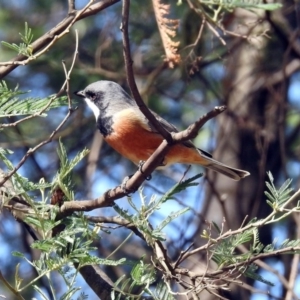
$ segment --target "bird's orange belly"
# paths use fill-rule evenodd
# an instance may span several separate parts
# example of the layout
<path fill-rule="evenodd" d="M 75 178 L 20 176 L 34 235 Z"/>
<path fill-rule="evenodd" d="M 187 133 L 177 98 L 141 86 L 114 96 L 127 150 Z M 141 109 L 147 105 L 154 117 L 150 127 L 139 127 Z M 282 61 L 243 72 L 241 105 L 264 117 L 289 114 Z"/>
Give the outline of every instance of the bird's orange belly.
<path fill-rule="evenodd" d="M 156 150 L 163 140 L 162 136 L 156 133 L 154 133 L 145 129 L 134 122 L 126 122 L 126 121 L 121 124 L 114 124 L 113 128 L 114 132 L 105 138 L 106 142 L 119 153 L 133 162 L 137 164 L 141 161 L 146 161 L 153 153 Z M 168 165 L 176 163 L 182 163 L 207 165 L 205 158 L 201 156 L 195 148 L 189 148 L 182 144 L 176 144 L 170 149 L 165 158 L 163 164 Z"/>

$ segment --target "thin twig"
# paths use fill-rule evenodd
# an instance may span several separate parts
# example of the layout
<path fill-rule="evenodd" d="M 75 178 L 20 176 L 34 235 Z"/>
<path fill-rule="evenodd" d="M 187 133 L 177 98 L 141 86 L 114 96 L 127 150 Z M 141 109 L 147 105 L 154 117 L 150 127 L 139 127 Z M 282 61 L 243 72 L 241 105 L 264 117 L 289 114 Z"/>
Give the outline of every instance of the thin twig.
<path fill-rule="evenodd" d="M 121 0 L 106 0 L 93 4 L 86 8 L 86 7 L 79 11 L 75 14 L 70 14 L 62 21 L 49 31 L 39 38 L 33 43 L 31 45 L 33 54 L 37 52 L 42 49 L 48 48 L 49 44 L 53 45 L 54 43 L 58 41 L 58 36 L 61 37 L 69 31 L 70 26 L 71 22 L 73 25 L 75 22 L 95 14 L 104 9 L 120 1 Z M 4 78 L 8 74 L 20 65 L 25 65 L 34 58 L 29 59 L 23 55 L 18 55 L 10 61 L 6 62 L 0 63 L 0 79 Z"/>
<path fill-rule="evenodd" d="M 54 136 L 63 126 L 69 118 L 74 111 L 76 109 L 72 109 L 71 104 L 71 98 L 68 94 L 69 100 L 69 109 L 67 114 L 65 117 L 58 126 L 50 135 L 47 140 L 43 141 L 34 147 L 29 149 L 22 158 L 19 162 L 16 167 L 15 167 L 7 174 L 3 178 L 0 182 L 0 186 L 2 186 L 10 177 L 16 173 L 19 168 L 23 165 L 28 158 L 29 157 L 40 148 L 45 145 L 51 142 Z M 53 102 L 58 95 L 62 93 L 66 86 L 68 87 L 69 85 L 70 75 L 74 67 L 78 51 L 78 35 L 76 31 L 76 47 L 71 66 L 68 72 L 65 69 L 66 78 L 60 90 L 55 96 L 52 100 Z M 51 103 L 50 102 L 46 105 L 50 105 Z M 46 107 L 43 109 L 45 110 L 48 108 Z M 43 114 L 43 111 L 39 112 Z M 65 67 L 63 63 L 64 69 Z"/>
<path fill-rule="evenodd" d="M 182 256 L 180 263 L 188 257 L 195 254 L 195 253 L 200 252 L 209 248 L 217 242 L 226 238 L 229 236 L 232 236 L 246 231 L 252 228 L 258 228 L 264 225 L 272 223 L 273 223 L 283 216 L 281 216 L 277 219 L 275 219 L 275 215 L 279 212 L 277 210 L 273 210 L 273 212 L 268 215 L 265 219 L 256 221 L 256 222 L 251 223 L 244 227 L 236 230 L 229 230 L 223 234 L 218 237 L 214 239 L 214 243 L 210 242 L 189 252 Z M 291 203 L 299 199 L 300 197 L 300 188 L 296 193 L 289 198 L 281 208 L 282 210 L 286 207 Z M 255 259 L 261 258 L 262 253 L 255 257 L 257 258 Z M 269 257 L 269 254 L 265 252 L 265 256 Z M 292 212 L 293 210 L 289 211 Z M 288 214 L 289 212 L 285 213 Z"/>

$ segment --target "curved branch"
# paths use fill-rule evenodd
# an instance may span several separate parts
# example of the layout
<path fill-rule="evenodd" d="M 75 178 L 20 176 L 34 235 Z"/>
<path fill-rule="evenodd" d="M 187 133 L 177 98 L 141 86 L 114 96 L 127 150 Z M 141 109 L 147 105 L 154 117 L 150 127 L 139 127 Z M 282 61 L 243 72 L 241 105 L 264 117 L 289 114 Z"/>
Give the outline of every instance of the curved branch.
<path fill-rule="evenodd" d="M 123 34 L 123 49 L 124 47 L 123 54 L 125 63 L 127 79 L 131 92 L 137 104 L 141 111 L 154 127 L 171 145 L 173 143 L 171 135 L 159 122 L 144 103 L 137 88 L 134 77 L 133 67 L 132 69 L 133 62 L 130 51 L 130 44 L 128 31 L 129 9 L 130 4 L 130 0 L 124 0 L 122 10 L 122 19 L 121 30 Z"/>

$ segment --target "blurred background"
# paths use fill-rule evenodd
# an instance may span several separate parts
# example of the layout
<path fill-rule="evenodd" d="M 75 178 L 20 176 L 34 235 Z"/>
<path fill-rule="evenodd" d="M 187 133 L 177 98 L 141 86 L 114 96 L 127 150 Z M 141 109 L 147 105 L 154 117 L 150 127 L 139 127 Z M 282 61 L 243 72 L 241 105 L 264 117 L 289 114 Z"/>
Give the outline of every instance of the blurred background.
<path fill-rule="evenodd" d="M 172 18 L 180 21 L 177 36 L 173 39 L 180 42 L 179 51 L 182 62 L 172 69 L 164 61 L 164 52 L 151 1 L 132 1 L 130 12 L 130 39 L 136 81 L 142 97 L 149 107 L 174 124 L 180 129 L 184 129 L 202 115 L 218 105 L 227 105 L 228 109 L 221 115 L 207 123 L 194 141 L 197 146 L 213 154 L 215 158 L 229 165 L 249 171 L 252 175 L 237 183 L 221 175 L 208 172 L 199 166 L 192 166 L 185 177 L 190 177 L 203 171 L 204 175 L 199 181 L 199 185 L 179 194 L 177 199 L 164 205 L 151 221 L 155 224 L 159 223 L 172 211 L 188 206 L 191 210 L 173 222 L 165 229 L 167 246 L 170 256 L 175 258 L 193 242 L 199 247 L 203 242 L 199 234 L 208 226 L 206 221 L 213 221 L 227 229 L 238 229 L 247 215 L 247 222 L 255 217 L 262 218 L 271 212 L 264 197 L 266 172 L 271 171 L 277 185 L 292 177 L 294 190 L 299 188 L 300 71 L 300 1 L 284 1 L 281 9 L 271 12 L 258 11 L 252 12 L 238 9 L 221 15 L 219 26 L 214 28 L 203 23 L 198 0 L 184 1 L 180 5 L 170 0 Z M 65 78 L 62 63 L 63 59 L 69 67 L 75 51 L 75 28 L 79 35 L 79 55 L 71 77 L 71 90 L 76 91 L 85 88 L 88 84 L 101 79 L 116 81 L 128 91 L 122 51 L 121 18 L 121 3 L 116 3 L 95 15 L 79 21 L 73 27 L 70 33 L 55 43 L 47 53 L 25 66 L 20 66 L 3 78 L 10 88 L 19 87 L 33 97 L 45 97 L 58 92 Z M 136 167 L 109 147 L 102 139 L 96 128 L 94 114 L 74 95 L 74 105 L 79 107 L 51 143 L 43 147 L 28 159 L 19 172 L 36 183 L 41 178 L 51 181 L 59 166 L 56 148 L 61 137 L 70 158 L 86 147 L 90 149 L 90 153 L 76 169 L 73 176 L 76 199 L 92 199 L 121 183 L 124 177 L 134 173 Z M 67 14 L 67 1 L 2 0 L 0 14 L 0 40 L 18 44 L 26 21 L 33 32 L 35 40 L 60 22 Z M 230 299 L 299 299 L 300 295 L 299 255 L 278 256 L 260 263 L 260 274 L 275 284 L 274 288 L 248 279 L 243 287 L 233 285 L 228 292 L 222 291 L 222 295 Z M 13 150 L 12 160 L 16 165 L 27 150 L 46 139 L 62 120 L 68 111 L 67 107 L 50 110 L 46 118 L 35 118 L 0 132 L 0 147 Z M 12 250 L 26 252 L 29 259 L 34 259 L 36 254 L 30 247 L 31 239 L 23 226 L 15 221 L 9 213 L 0 214 L 0 268 L 5 278 L 13 280 L 15 267 L 19 260 L 11 255 Z M 161 195 L 182 178 L 188 166 L 176 165 L 162 171 L 156 171 L 149 182 L 145 183 L 143 193 L 149 201 L 152 194 Z M 279 242 L 286 238 L 299 239 L 300 218 L 296 214 L 288 220 L 284 220 L 277 226 L 269 226 L 260 231 L 260 239 L 265 244 L 271 243 L 276 236 Z M 128 235 L 130 231 L 119 229 L 110 235 L 102 232 L 97 255 L 104 258 L 115 249 Z M 137 237 L 133 237 L 114 257 L 140 258 L 147 250 L 147 245 Z M 20 275 L 28 279 L 37 275 L 28 264 L 21 262 Z M 16 55 L 11 50 L 0 45 L 0 62 L 8 61 Z M 192 257 L 188 263 L 199 269 L 207 257 L 199 255 Z M 106 268 L 109 275 L 114 281 L 125 271 L 120 268 Z M 64 286 L 57 274 L 53 274 L 58 296 L 64 292 Z M 116 215 L 112 209 L 100 209 L 89 215 Z M 121 207 L 129 208 L 125 198 L 117 201 Z M 82 8 L 87 1 L 76 1 L 76 9 Z M 140 198 L 137 192 L 133 198 L 136 204 L 140 205 Z M 30 299 L 37 295 L 29 290 L 26 299 Z M 203 295 L 203 299 L 216 299 L 211 294 Z M 0 295 L 6 293 L 0 281 Z M 47 285 L 41 281 L 40 286 L 47 292 Z M 14 117 L 0 122 L 15 122 Z M 90 299 L 97 299 L 91 292 Z M 89 294 L 89 286 L 83 288 Z M 289 287 L 294 287 L 293 294 Z"/>

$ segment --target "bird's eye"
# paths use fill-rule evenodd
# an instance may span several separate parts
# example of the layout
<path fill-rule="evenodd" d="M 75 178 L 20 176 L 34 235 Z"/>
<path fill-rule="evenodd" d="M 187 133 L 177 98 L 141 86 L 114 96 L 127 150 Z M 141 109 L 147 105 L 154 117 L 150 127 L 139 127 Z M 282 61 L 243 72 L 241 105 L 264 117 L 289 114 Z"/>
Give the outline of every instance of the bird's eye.
<path fill-rule="evenodd" d="M 96 94 L 93 92 L 90 91 L 86 92 L 86 94 L 90 100 L 94 101 L 96 97 Z"/>

